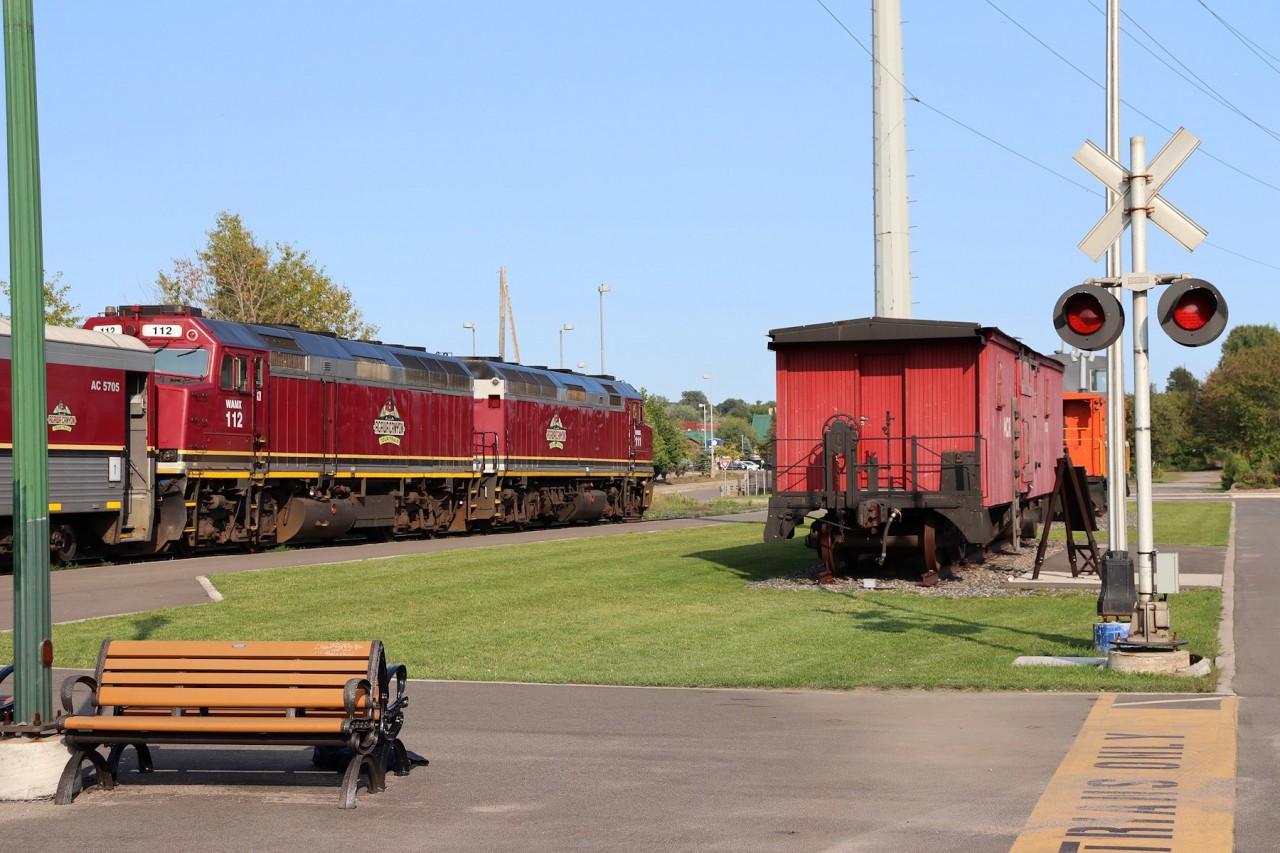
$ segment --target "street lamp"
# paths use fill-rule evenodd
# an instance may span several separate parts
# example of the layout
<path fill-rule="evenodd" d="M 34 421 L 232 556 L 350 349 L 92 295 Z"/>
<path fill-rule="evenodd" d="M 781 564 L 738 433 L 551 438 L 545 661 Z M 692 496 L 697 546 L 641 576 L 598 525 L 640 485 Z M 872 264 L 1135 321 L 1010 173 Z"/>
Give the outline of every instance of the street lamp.
<path fill-rule="evenodd" d="M 605 366 L 605 344 L 604 321 L 604 294 L 611 291 L 611 287 L 607 284 L 601 283 L 598 287 L 600 310 L 600 371 L 602 375 L 607 372 Z"/>
<path fill-rule="evenodd" d="M 705 403 L 697 404 L 701 410 L 702 418 L 702 431 L 701 438 L 705 448 L 709 453 L 710 449 L 710 446 L 707 435 L 707 407 Z M 707 473 L 711 473 L 710 468 Z"/>
<path fill-rule="evenodd" d="M 462 327 L 471 331 L 472 343 L 472 356 L 476 357 L 476 326 L 474 322 L 468 322 L 463 322 Z"/>
<path fill-rule="evenodd" d="M 714 469 L 715 460 L 714 441 L 714 405 L 712 401 L 712 375 L 708 373 L 701 377 L 708 381 L 708 407 L 710 430 L 709 446 L 711 455 L 711 461 Z"/>
<path fill-rule="evenodd" d="M 560 362 L 559 366 L 563 369 L 564 365 L 564 332 L 574 330 L 574 324 L 565 323 L 560 328 Z"/>

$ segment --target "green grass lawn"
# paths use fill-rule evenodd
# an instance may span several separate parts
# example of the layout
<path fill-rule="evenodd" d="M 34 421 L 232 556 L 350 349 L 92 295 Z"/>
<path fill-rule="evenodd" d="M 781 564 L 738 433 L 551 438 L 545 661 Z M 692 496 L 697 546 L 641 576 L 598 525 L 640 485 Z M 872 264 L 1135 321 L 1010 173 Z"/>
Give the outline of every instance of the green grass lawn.
<path fill-rule="evenodd" d="M 1153 502 L 1153 532 L 1155 544 L 1159 546 L 1227 546 L 1230 536 L 1231 504 L 1223 501 L 1204 501 L 1200 502 Z M 1061 522 L 1055 522 L 1049 538 L 1059 541 L 1065 541 L 1065 535 Z M 1128 537 L 1131 547 L 1137 538 L 1136 528 L 1131 525 L 1128 529 Z M 1127 510 L 1131 517 L 1136 511 L 1136 504 L 1129 501 Z M 1105 514 L 1100 520 L 1101 531 L 1106 531 L 1107 521 Z M 1077 532 L 1076 541 L 1083 540 L 1083 532 Z"/>
<path fill-rule="evenodd" d="M 1206 691 L 1214 688 L 1214 676 L 1192 679 L 1112 673 L 1082 668 L 1012 667 L 1019 655 L 1090 655 L 1097 591 L 954 599 L 889 592 L 747 589 L 751 580 L 790 574 L 814 563 L 814 555 L 798 541 L 763 544 L 761 523 L 744 522 L 684 531 L 641 533 L 530 545 L 495 546 L 356 563 L 214 576 L 224 602 L 54 626 L 57 666 L 92 667 L 102 638 L 227 639 L 383 639 L 392 660 L 404 663 L 415 678 L 649 685 L 844 689 L 853 687 L 1120 691 Z M 1221 596 L 1217 591 L 1188 591 L 1173 598 L 1174 627 L 1194 653 L 1214 657 Z M 11 635 L 0 636 L 0 659 L 10 659 Z"/>

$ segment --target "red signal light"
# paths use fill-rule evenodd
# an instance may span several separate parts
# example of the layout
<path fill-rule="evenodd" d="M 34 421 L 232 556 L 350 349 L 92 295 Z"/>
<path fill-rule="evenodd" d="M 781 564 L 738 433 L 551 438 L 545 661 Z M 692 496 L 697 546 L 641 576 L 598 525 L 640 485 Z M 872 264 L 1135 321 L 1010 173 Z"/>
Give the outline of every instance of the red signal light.
<path fill-rule="evenodd" d="M 1086 283 L 1069 289 L 1061 295 L 1054 309 L 1054 327 L 1063 341 L 1072 346 L 1084 350 L 1095 350 L 1104 349 L 1117 339 L 1123 330 L 1124 318 L 1123 309 L 1115 296 L 1097 284 Z"/>
<path fill-rule="evenodd" d="M 1213 316 L 1217 306 L 1216 300 L 1205 290 L 1196 290 L 1185 293 L 1175 304 L 1172 315 L 1173 321 L 1178 327 L 1190 331 L 1197 331 L 1205 326 Z"/>
<path fill-rule="evenodd" d="M 1200 279 L 1184 279 L 1170 285 L 1160 299 L 1157 314 L 1160 325 L 1174 341 L 1185 346 L 1202 346 L 1216 339 L 1224 331 L 1228 317 L 1227 304 L 1221 293 L 1214 285 Z"/>
<path fill-rule="evenodd" d="M 1069 298 L 1063 309 L 1065 314 L 1066 321 L 1071 330 L 1080 335 L 1093 335 L 1101 328 L 1105 321 L 1105 312 L 1099 302 L 1092 294 L 1080 293 Z"/>

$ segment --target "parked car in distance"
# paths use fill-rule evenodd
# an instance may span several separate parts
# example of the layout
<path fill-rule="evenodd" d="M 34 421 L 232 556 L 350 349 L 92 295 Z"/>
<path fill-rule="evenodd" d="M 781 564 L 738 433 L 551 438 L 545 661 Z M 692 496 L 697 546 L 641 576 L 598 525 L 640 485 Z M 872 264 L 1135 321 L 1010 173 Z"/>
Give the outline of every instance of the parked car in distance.
<path fill-rule="evenodd" d="M 727 468 L 730 470 L 759 470 L 760 464 L 752 460 L 735 460 L 728 463 Z"/>

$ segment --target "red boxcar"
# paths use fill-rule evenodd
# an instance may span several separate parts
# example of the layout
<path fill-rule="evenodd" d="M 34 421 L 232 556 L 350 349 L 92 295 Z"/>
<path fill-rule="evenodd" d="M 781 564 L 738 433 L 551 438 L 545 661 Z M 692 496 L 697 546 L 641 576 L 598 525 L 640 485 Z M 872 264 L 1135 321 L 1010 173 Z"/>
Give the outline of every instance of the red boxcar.
<path fill-rule="evenodd" d="M 1025 531 L 1032 529 L 1054 484 L 1055 465 L 1063 449 L 1062 366 L 994 328 L 967 323 L 884 318 L 870 318 L 779 329 L 770 332 L 777 365 L 776 478 L 765 537 L 771 541 L 790 537 L 805 515 L 822 509 L 825 514 L 810 527 L 809 544 L 821 551 L 828 575 L 842 556 L 904 547 L 921 552 L 930 571 L 968 545 L 986 545 L 1016 522 Z"/>

